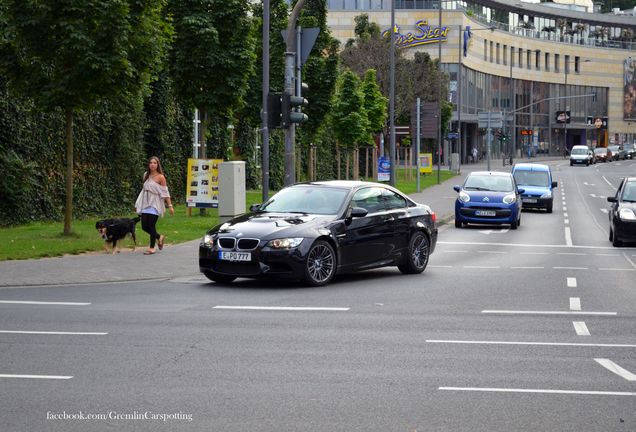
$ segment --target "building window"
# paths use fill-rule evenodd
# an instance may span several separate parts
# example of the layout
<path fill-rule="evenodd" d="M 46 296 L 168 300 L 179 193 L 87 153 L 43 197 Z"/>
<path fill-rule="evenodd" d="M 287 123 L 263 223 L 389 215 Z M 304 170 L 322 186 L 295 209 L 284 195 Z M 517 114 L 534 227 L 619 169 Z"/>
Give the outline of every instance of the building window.
<path fill-rule="evenodd" d="M 545 53 L 545 58 L 544 62 L 545 70 L 547 71 L 551 70 L 550 69 L 549 63 L 550 57 L 549 53 Z"/>
<path fill-rule="evenodd" d="M 487 43 L 488 43 L 485 39 L 484 41 L 484 61 L 487 61 L 488 60 L 487 55 Z"/>
<path fill-rule="evenodd" d="M 575 73 L 580 73 L 580 57 L 576 55 L 574 65 L 575 69 Z"/>
<path fill-rule="evenodd" d="M 503 64 L 506 65 L 508 64 L 507 55 L 507 45 L 503 45 L 503 57 L 502 55 Z"/>
<path fill-rule="evenodd" d="M 496 45 L 496 63 L 499 64 L 500 64 L 500 45 L 498 42 Z"/>
<path fill-rule="evenodd" d="M 560 56 L 559 54 L 555 54 L 554 57 L 554 71 L 558 73 L 559 71 Z"/>
<path fill-rule="evenodd" d="M 510 49 L 510 63 L 511 67 L 514 66 L 515 50 L 515 48 L 511 46 Z"/>
<path fill-rule="evenodd" d="M 518 51 L 518 64 L 519 68 L 522 68 L 523 66 L 523 57 L 522 52 L 523 52 L 522 48 L 519 48 Z"/>
<path fill-rule="evenodd" d="M 527 50 L 526 55 L 526 65 L 527 69 L 531 69 L 532 56 L 532 52 L 529 50 Z"/>
<path fill-rule="evenodd" d="M 569 55 L 565 55 L 564 58 L 564 70 L 567 75 L 570 71 L 569 65 L 570 61 L 570 57 Z"/>
<path fill-rule="evenodd" d="M 494 57 L 494 44 L 491 40 L 490 42 L 490 61 L 492 64 Z"/>
<path fill-rule="evenodd" d="M 541 52 L 540 50 L 536 50 L 535 53 L 535 68 L 538 70 L 540 70 L 540 62 Z"/>

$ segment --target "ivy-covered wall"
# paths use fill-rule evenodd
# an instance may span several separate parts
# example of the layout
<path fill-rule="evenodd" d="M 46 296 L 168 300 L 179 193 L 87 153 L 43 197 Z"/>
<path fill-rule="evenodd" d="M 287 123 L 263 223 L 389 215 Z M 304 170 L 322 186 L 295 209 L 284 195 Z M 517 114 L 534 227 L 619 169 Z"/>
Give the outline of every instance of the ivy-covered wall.
<path fill-rule="evenodd" d="M 147 158 L 151 155 L 158 155 L 168 175 L 169 186 L 176 202 L 182 201 L 185 193 L 186 162 L 191 153 L 192 133 L 190 111 L 182 108 L 172 95 L 169 82 L 164 77 L 153 86 L 153 93 L 143 101 L 116 105 L 104 103 L 89 112 L 77 112 L 74 119 L 74 218 L 79 219 L 92 216 L 108 216 L 132 213 L 135 200 L 140 188 Z M 0 226 L 7 226 L 41 220 L 62 220 L 65 196 L 65 157 L 64 118 L 62 111 L 47 113 L 39 111 L 31 101 L 17 98 L 8 94 L 4 83 L 0 81 L 0 180 Z"/>

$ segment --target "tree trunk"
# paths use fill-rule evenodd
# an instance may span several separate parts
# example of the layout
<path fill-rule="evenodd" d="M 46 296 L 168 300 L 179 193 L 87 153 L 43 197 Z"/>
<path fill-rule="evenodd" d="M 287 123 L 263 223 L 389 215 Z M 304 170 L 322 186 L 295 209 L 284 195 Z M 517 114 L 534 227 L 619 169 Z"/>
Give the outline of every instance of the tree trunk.
<path fill-rule="evenodd" d="M 63 235 L 71 235 L 71 226 L 73 210 L 73 178 L 74 158 L 72 134 L 73 128 L 73 112 L 71 108 L 65 108 L 66 124 L 66 197 L 64 221 L 64 228 Z"/>
<path fill-rule="evenodd" d="M 359 147 L 354 148 L 354 154 L 353 161 L 354 165 L 353 166 L 353 179 L 355 180 L 359 180 L 359 153 Z"/>
<path fill-rule="evenodd" d="M 345 167 L 346 165 L 345 174 L 345 179 L 348 180 L 349 180 L 350 168 L 350 152 L 347 148 L 346 153 L 346 162 Z"/>
<path fill-rule="evenodd" d="M 336 150 L 337 168 L 337 179 L 340 180 L 341 178 L 341 167 L 340 152 L 340 148 L 337 144 L 336 146 Z"/>
<path fill-rule="evenodd" d="M 365 158 L 365 178 L 368 182 L 369 180 L 369 147 L 366 147 Z"/>

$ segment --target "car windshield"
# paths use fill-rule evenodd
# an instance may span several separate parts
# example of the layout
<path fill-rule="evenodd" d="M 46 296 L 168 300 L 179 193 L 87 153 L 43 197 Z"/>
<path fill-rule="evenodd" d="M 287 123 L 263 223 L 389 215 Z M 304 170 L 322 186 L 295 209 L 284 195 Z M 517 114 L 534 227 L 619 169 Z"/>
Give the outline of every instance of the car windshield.
<path fill-rule="evenodd" d="M 550 185 L 549 177 L 547 171 L 534 171 L 518 170 L 514 172 L 514 177 L 518 185 L 531 186 L 545 187 L 549 187 Z"/>
<path fill-rule="evenodd" d="M 304 185 L 298 185 L 283 189 L 277 193 L 258 210 L 262 212 L 290 213 L 311 214 L 319 214 L 330 215 L 337 214 L 339 209 L 341 208 L 348 193 L 348 190 L 342 189 Z"/>
<path fill-rule="evenodd" d="M 605 148 L 596 148 L 594 151 L 595 154 L 600 154 L 607 153 L 607 149 Z"/>
<path fill-rule="evenodd" d="M 589 152 L 588 151 L 587 149 L 579 148 L 573 148 L 571 152 L 572 155 L 585 155 Z"/>
<path fill-rule="evenodd" d="M 491 191 L 498 192 L 507 192 L 512 191 L 512 181 L 511 177 L 503 176 L 481 175 L 470 175 L 466 180 L 464 184 L 464 189 L 467 190 Z"/>
<path fill-rule="evenodd" d="M 636 182 L 628 182 L 625 186 L 622 197 L 622 200 L 628 202 L 636 202 Z"/>

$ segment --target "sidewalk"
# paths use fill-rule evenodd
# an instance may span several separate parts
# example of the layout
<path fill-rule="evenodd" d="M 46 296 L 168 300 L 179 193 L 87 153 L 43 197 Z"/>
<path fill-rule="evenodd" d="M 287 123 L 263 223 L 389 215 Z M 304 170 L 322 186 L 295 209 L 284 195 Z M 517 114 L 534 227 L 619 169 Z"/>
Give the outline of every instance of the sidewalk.
<path fill-rule="evenodd" d="M 135 252 L 125 251 L 114 255 L 98 252 L 79 255 L 70 255 L 62 257 L 27 260 L 0 261 L 0 287 L 86 284 L 190 277 L 200 275 L 198 267 L 198 247 L 200 239 L 196 239 L 185 243 L 174 245 L 167 244 L 164 249 L 151 256 L 142 255 L 146 245 L 141 245 Z M 461 183 L 471 171 L 486 170 L 486 161 L 481 161 L 475 164 L 461 165 L 460 174 L 440 184 L 410 195 L 415 201 L 429 205 L 436 212 L 438 224 L 446 223 L 454 218 L 454 202 L 456 195 L 452 187 Z M 491 169 L 498 171 L 510 171 L 510 165 L 503 167 L 501 159 L 491 160 Z M 534 158 L 526 161 L 541 163 L 553 159 L 543 158 Z M 432 175 L 437 176 L 436 165 Z"/>

